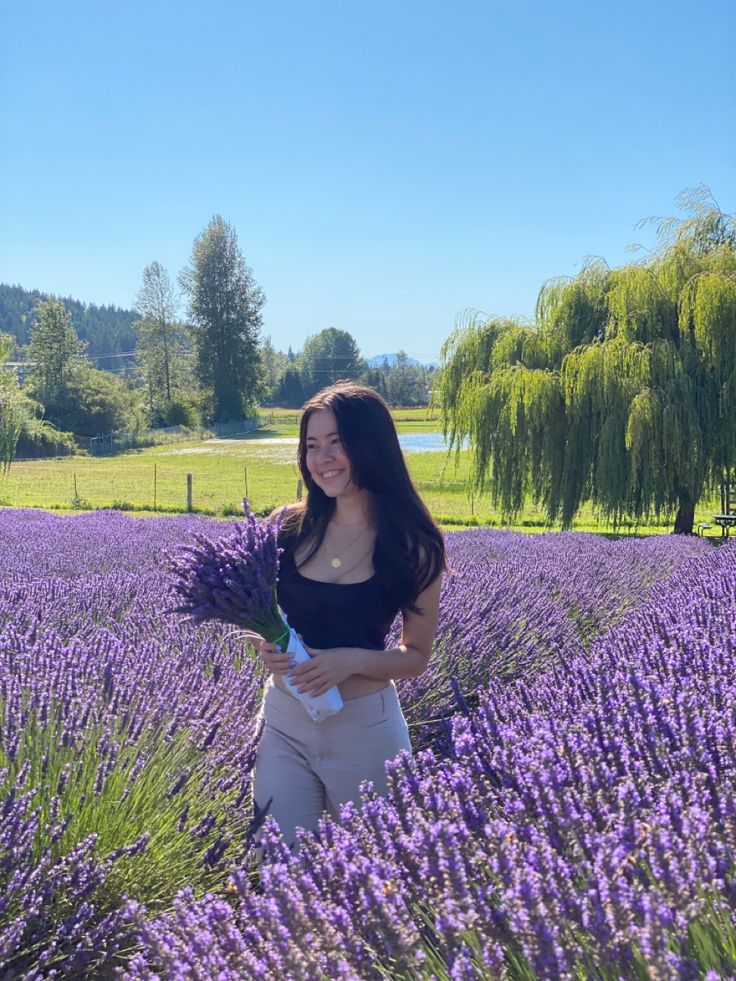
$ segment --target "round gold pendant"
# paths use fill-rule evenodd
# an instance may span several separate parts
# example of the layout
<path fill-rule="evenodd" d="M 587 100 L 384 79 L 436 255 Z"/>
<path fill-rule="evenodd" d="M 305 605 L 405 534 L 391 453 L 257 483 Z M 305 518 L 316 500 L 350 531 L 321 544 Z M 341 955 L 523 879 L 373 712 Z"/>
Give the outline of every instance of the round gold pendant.
<path fill-rule="evenodd" d="M 331 566 L 336 569 L 340 568 L 342 564 L 341 559 L 336 557 L 331 560 Z"/>

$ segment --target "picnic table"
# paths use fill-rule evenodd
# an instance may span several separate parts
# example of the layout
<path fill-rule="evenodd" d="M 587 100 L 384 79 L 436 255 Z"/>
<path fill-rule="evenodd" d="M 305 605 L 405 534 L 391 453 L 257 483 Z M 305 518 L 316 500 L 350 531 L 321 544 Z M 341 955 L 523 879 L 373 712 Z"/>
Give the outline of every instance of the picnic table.
<path fill-rule="evenodd" d="M 721 486 L 721 513 L 712 515 L 714 523 L 720 526 L 722 538 L 729 539 L 730 529 L 736 527 L 736 474 L 729 468 L 724 474 Z"/>
<path fill-rule="evenodd" d="M 713 522 L 721 527 L 721 536 L 728 539 L 730 531 L 731 527 L 736 527 L 736 513 L 727 513 L 723 514 L 713 514 Z"/>

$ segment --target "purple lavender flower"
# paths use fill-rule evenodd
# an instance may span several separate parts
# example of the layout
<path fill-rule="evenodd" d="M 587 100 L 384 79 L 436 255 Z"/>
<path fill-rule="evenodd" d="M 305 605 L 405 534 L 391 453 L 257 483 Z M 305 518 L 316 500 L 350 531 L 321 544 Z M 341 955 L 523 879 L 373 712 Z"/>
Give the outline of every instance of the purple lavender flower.
<path fill-rule="evenodd" d="M 194 534 L 195 544 L 183 546 L 170 558 L 169 566 L 174 575 L 173 587 L 181 602 L 172 612 L 184 613 L 197 622 L 220 620 L 257 633 L 273 643 L 288 638 L 288 629 L 279 612 L 276 596 L 279 548 L 277 544 L 278 522 L 259 522 L 244 500 L 245 519 L 231 524 L 228 535 L 214 540 L 204 534 Z"/>

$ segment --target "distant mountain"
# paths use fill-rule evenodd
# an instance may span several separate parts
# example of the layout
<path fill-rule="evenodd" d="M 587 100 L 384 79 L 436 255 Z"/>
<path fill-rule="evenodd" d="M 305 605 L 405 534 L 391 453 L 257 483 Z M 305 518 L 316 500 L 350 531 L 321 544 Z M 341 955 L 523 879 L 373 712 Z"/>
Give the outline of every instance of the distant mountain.
<path fill-rule="evenodd" d="M 140 317 L 136 311 L 105 305 L 86 304 L 72 298 L 61 298 L 71 316 L 75 327 L 80 337 L 88 342 L 88 354 L 94 358 L 104 355 L 115 355 L 133 351 L 135 344 L 135 335 L 131 324 Z M 20 346 L 29 343 L 31 330 L 35 321 L 34 309 L 39 302 L 48 298 L 50 294 L 26 290 L 19 285 L 0 284 L 0 332 L 11 334 Z M 98 362 L 96 367 L 102 368 L 113 367 L 105 362 Z"/>
<path fill-rule="evenodd" d="M 383 354 L 373 356 L 366 359 L 367 364 L 371 368 L 377 368 L 383 366 L 384 360 L 388 362 L 389 366 L 393 365 L 397 357 L 397 353 Z M 426 363 L 409 356 L 407 360 L 409 364 L 427 367 L 436 367 L 436 363 Z"/>

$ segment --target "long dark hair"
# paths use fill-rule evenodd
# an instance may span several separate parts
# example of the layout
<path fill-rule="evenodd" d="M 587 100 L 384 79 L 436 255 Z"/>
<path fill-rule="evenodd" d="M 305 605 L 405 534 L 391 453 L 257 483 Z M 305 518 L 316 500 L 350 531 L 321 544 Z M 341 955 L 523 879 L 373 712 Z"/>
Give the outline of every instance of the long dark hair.
<path fill-rule="evenodd" d="M 301 562 L 306 562 L 321 545 L 336 504 L 313 480 L 307 466 L 307 430 L 310 416 L 316 411 L 328 409 L 334 413 L 343 448 L 350 462 L 354 484 L 370 492 L 377 532 L 373 560 L 377 578 L 387 597 L 402 610 L 417 612 L 416 598 L 446 568 L 443 536 L 414 487 L 399 444 L 395 426 L 387 404 L 374 389 L 349 381 L 340 381 L 319 392 L 305 404 L 300 424 L 298 464 L 307 492 L 306 500 L 289 511 L 282 524 L 284 548 L 292 554 L 305 542 L 309 547 Z"/>

